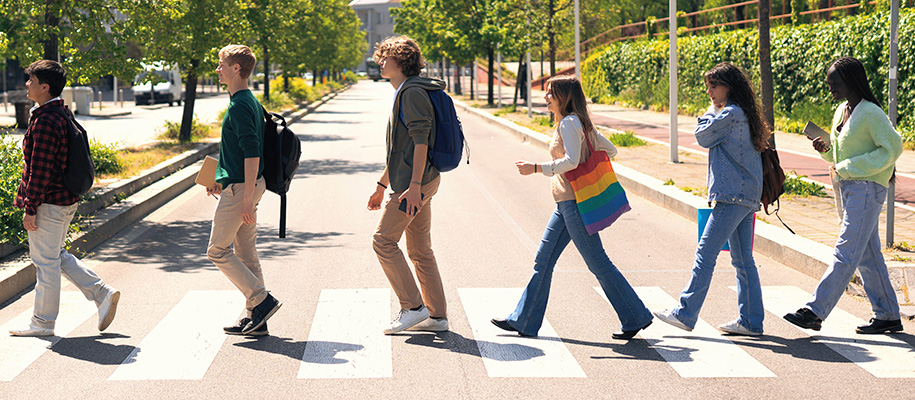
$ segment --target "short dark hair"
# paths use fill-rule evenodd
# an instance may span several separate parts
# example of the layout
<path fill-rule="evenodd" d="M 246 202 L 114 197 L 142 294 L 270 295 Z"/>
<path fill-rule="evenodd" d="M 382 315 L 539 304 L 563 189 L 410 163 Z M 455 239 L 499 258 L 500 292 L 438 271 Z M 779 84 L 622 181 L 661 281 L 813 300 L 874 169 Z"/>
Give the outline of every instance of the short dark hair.
<path fill-rule="evenodd" d="M 407 77 L 419 75 L 425 66 L 418 44 L 412 39 L 406 36 L 398 36 L 389 38 L 380 43 L 376 44 L 376 49 L 373 55 L 375 61 L 377 62 L 386 57 L 392 57 Z"/>
<path fill-rule="evenodd" d="M 55 61 L 49 60 L 41 60 L 31 63 L 25 70 L 25 74 L 36 77 L 39 83 L 49 85 L 49 94 L 54 97 L 59 97 L 66 84 L 67 76 L 67 72 L 61 64 Z"/>

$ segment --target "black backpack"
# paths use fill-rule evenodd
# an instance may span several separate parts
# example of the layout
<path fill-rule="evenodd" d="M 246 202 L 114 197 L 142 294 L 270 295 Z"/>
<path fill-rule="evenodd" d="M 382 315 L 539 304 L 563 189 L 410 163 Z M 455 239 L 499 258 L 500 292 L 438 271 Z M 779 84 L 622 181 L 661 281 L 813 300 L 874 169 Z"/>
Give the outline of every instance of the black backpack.
<path fill-rule="evenodd" d="M 68 122 L 68 128 L 67 132 L 68 144 L 67 163 L 63 177 L 63 181 L 65 188 L 76 196 L 80 196 L 88 192 L 94 183 L 96 168 L 95 164 L 91 156 L 88 137 L 85 129 L 76 121 L 71 112 L 63 107 L 51 107 L 50 110 L 59 114 Z"/>
<path fill-rule="evenodd" d="M 784 184 L 786 180 L 786 176 L 780 165 L 780 161 L 776 150 L 772 148 L 766 148 L 761 154 L 762 167 L 763 171 L 763 184 L 761 200 L 764 210 L 767 215 L 775 214 L 781 223 L 793 234 L 795 233 L 791 228 L 787 226 L 777 213 L 780 208 L 780 203 L 779 198 L 784 192 Z M 768 210 L 768 205 L 777 204 L 775 209 L 771 214 Z"/>
<path fill-rule="evenodd" d="M 264 164 L 263 176 L 266 182 L 266 189 L 280 195 L 280 209 L 279 238 L 285 238 L 286 218 L 286 196 L 299 163 L 301 155 L 301 145 L 299 140 L 293 132 L 288 128 L 284 117 L 276 113 L 270 113 L 263 109 L 265 120 L 263 136 L 264 142 L 264 150 L 263 154 Z"/>

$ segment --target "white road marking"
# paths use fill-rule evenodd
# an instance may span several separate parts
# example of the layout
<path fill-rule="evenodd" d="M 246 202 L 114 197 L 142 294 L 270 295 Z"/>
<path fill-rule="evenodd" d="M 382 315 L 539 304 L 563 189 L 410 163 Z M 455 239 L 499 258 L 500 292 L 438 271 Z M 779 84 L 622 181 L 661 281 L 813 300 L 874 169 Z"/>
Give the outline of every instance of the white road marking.
<path fill-rule="evenodd" d="M 391 337 L 383 334 L 383 330 L 390 321 L 391 311 L 391 298 L 390 289 L 369 288 L 365 289 L 322 289 L 298 374 L 298 379 L 377 378 L 393 377 Z"/>
<path fill-rule="evenodd" d="M 681 377 L 687 378 L 744 377 L 776 377 L 774 373 L 709 324 L 700 319 L 692 332 L 687 332 L 658 320 L 655 318 L 654 323 L 647 329 L 639 333 L 641 337 L 651 342 L 653 347 Z M 663 310 L 676 305 L 676 300 L 659 287 L 635 287 L 636 291 L 647 307 L 652 310 Z M 600 287 L 594 288 L 606 301 L 606 297 Z"/>
<path fill-rule="evenodd" d="M 236 290 L 211 290 L 209 291 L 189 291 L 185 296 L 157 325 L 141 342 L 109 378 L 109 380 L 197 380 L 202 379 L 228 336 L 222 330 L 223 326 L 239 317 L 244 308 L 244 297 Z"/>
<path fill-rule="evenodd" d="M 521 337 L 515 333 L 502 330 L 490 323 L 490 319 L 504 317 L 509 313 L 520 298 L 522 290 L 514 288 L 459 288 L 458 291 L 489 377 L 586 377 L 584 372 L 550 324 L 545 319 L 537 338 Z"/>
<path fill-rule="evenodd" d="M 915 348 L 891 335 L 860 335 L 855 333 L 855 327 L 866 322 L 843 310 L 835 308 L 823 323 L 821 331 L 815 331 L 797 328 L 817 340 L 876 377 L 881 378 L 915 378 Z M 764 286 L 763 291 L 763 301 L 766 310 L 780 317 L 803 307 L 812 295 L 795 286 Z"/>
<path fill-rule="evenodd" d="M 59 313 L 55 328 L 55 336 L 39 338 L 33 337 L 12 337 L 8 332 L 14 329 L 22 329 L 29 326 L 33 312 L 32 307 L 20 314 L 0 327 L 0 381 L 11 381 L 48 350 L 52 346 L 88 319 L 97 313 L 97 308 L 94 302 L 87 300 L 81 292 L 73 291 L 62 291 L 61 296 Z"/>

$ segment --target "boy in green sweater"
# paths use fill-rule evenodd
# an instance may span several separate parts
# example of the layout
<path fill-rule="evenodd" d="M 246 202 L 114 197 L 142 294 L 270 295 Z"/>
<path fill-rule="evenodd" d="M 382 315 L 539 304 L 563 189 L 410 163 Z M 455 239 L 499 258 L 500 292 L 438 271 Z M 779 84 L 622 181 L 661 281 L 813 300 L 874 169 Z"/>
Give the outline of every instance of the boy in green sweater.
<path fill-rule="evenodd" d="M 228 45 L 219 51 L 219 64 L 216 70 L 220 83 L 226 84 L 231 97 L 223 122 L 219 159 L 213 187 L 207 188 L 207 195 L 221 195 L 214 216 L 207 256 L 246 297 L 246 315 L 234 325 L 225 327 L 224 332 L 233 335 L 268 335 L 266 321 L 283 305 L 266 290 L 262 271 L 256 251 L 256 206 L 265 191 L 265 181 L 262 175 L 264 165 L 262 132 L 265 124 L 262 107 L 247 86 L 247 80 L 256 63 L 256 59 L 251 49 L 243 45 Z"/>

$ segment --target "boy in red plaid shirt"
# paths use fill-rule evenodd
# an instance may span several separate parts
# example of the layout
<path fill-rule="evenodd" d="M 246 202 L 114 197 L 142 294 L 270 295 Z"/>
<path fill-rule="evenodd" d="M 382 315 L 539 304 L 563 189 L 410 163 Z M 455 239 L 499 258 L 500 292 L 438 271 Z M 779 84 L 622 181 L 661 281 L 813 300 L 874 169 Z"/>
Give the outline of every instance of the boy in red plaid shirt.
<path fill-rule="evenodd" d="M 29 78 L 27 82 L 28 97 L 39 105 L 32 108 L 28 129 L 23 140 L 24 165 L 22 179 L 13 205 L 24 209 L 23 226 L 28 232 L 30 258 L 36 267 L 37 281 L 35 289 L 35 302 L 33 316 L 29 327 L 10 331 L 13 336 L 53 336 L 60 303 L 61 274 L 65 275 L 88 299 L 94 301 L 99 309 L 99 331 L 105 330 L 114 318 L 120 292 L 106 284 L 82 262 L 65 249 L 65 240 L 69 225 L 77 210 L 79 198 L 64 187 L 63 178 L 67 163 L 68 141 L 68 120 L 56 112 L 55 108 L 62 108 L 69 114 L 60 95 L 66 83 L 66 71 L 59 63 L 48 60 L 33 62 L 25 71 Z"/>

